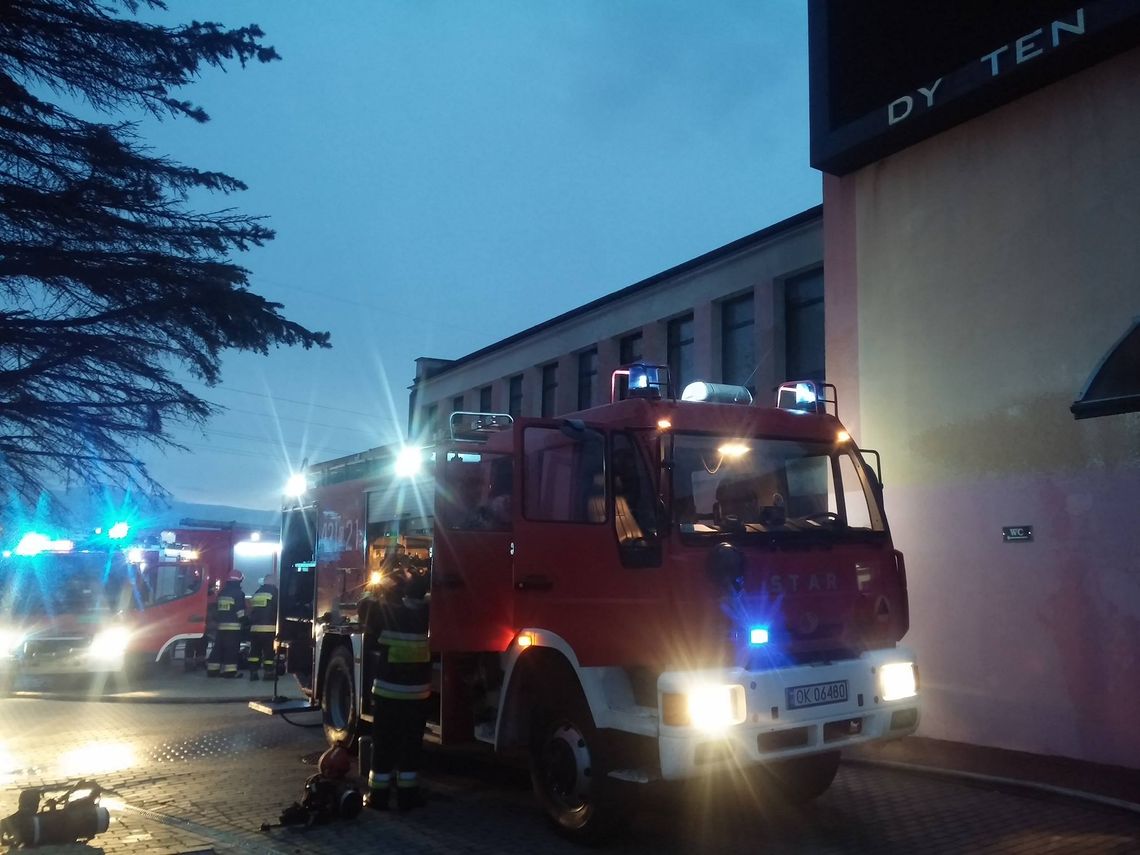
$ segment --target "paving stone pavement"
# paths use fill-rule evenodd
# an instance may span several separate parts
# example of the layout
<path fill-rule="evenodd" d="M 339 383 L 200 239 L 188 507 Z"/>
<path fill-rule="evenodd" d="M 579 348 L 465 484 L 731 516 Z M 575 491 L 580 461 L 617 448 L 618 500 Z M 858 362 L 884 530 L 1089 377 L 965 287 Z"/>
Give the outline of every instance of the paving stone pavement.
<path fill-rule="evenodd" d="M 90 775 L 109 791 L 113 827 L 84 844 L 40 848 L 47 855 L 142 853 L 341 853 L 350 851 L 417 853 L 578 853 L 582 850 L 552 834 L 531 799 L 525 771 L 477 757 L 429 750 L 424 775 L 432 796 L 426 808 L 406 815 L 365 813 L 358 818 L 309 829 L 258 829 L 298 797 L 323 743 L 320 729 L 301 729 L 254 713 L 239 705 L 102 704 L 24 699 L 0 700 L 0 813 L 12 812 L 19 788 Z M 904 852 L 1061 853 L 1140 853 L 1140 817 L 1076 801 L 1006 792 L 880 769 L 844 766 L 831 789 L 813 805 L 801 810 L 781 809 L 753 796 L 745 786 L 699 784 L 656 791 L 624 835 L 606 847 L 614 853 L 751 852 L 794 853 Z"/>

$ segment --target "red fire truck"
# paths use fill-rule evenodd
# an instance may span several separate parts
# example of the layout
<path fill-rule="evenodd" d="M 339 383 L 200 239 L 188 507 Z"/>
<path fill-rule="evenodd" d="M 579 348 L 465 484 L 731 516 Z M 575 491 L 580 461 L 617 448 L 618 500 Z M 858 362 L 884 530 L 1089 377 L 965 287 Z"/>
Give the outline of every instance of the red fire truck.
<path fill-rule="evenodd" d="M 499 752 L 529 751 L 535 795 L 562 832 L 588 839 L 612 827 L 624 811 L 620 795 L 634 784 L 744 771 L 775 783 L 789 799 L 812 799 L 831 785 L 843 747 L 911 734 L 919 722 L 917 671 L 913 653 L 899 646 L 909 622 L 904 557 L 891 546 L 876 452 L 861 451 L 839 422 L 833 386 L 808 382 L 783 384 L 775 407 L 757 406 L 746 388 L 696 382 L 675 398 L 663 366 L 634 365 L 615 373 L 610 403 L 556 420 L 473 413 L 452 413 L 450 436 L 418 448 L 379 448 L 310 467 L 306 493 L 284 507 L 279 644 L 332 742 L 351 742 L 369 720 L 374 644 L 355 619 L 362 594 L 396 564 L 431 572 L 430 639 L 436 676 L 428 738 L 444 745 L 484 742 Z M 297 709 L 296 705 L 253 704 L 264 713 Z"/>
<path fill-rule="evenodd" d="M 0 669 L 9 681 L 18 674 L 47 675 L 120 672 L 162 660 L 203 641 L 209 605 L 219 586 L 246 554 L 272 548 L 275 564 L 277 543 L 254 542 L 252 530 L 230 525 L 195 525 L 139 534 L 122 522 L 80 540 L 54 538 L 34 531 L 26 532 L 0 558 Z"/>

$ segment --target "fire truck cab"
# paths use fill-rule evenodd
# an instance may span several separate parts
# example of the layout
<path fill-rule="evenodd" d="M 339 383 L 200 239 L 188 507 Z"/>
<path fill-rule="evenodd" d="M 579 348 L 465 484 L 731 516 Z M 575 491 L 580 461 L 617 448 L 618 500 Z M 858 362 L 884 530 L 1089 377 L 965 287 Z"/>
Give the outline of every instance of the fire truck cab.
<path fill-rule="evenodd" d="M 615 793 L 629 785 L 749 770 L 775 781 L 789 799 L 811 799 L 831 785 L 843 747 L 912 734 L 919 720 L 917 673 L 914 656 L 899 645 L 909 622 L 904 559 L 891 543 L 875 452 L 861 452 L 837 418 L 833 387 L 807 382 L 781 385 L 776 407 L 756 406 L 745 388 L 698 383 L 673 396 L 664 366 L 634 365 L 615 373 L 611 403 L 552 421 L 481 413 L 452 413 L 449 436 L 422 447 L 380 448 L 310 467 L 306 492 L 285 504 L 279 646 L 324 723 L 329 742 L 351 742 L 371 719 L 372 646 L 356 619 L 357 602 L 394 566 L 430 574 L 430 642 L 436 674 L 429 738 L 448 745 L 482 742 L 501 752 L 529 752 L 536 796 L 558 828 L 572 837 L 593 838 L 618 822 L 623 810 Z"/>
<path fill-rule="evenodd" d="M 0 669 L 9 683 L 16 675 L 100 674 L 136 670 L 183 652 L 187 644 L 201 644 L 206 629 L 209 607 L 219 585 L 228 577 L 250 532 L 230 525 L 212 527 L 193 525 L 159 531 L 135 532 L 124 522 L 79 538 L 52 537 L 38 532 L 26 532 L 0 556 Z"/>

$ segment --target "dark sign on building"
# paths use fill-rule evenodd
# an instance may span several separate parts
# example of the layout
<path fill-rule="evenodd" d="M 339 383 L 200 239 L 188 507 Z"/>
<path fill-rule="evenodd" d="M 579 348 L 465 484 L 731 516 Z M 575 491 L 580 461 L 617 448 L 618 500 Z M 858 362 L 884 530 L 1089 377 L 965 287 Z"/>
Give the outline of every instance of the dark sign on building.
<path fill-rule="evenodd" d="M 814 167 L 835 174 L 844 174 L 1140 43 L 1140 0 L 857 0 L 809 0 L 809 36 L 811 92 L 811 160 Z"/>

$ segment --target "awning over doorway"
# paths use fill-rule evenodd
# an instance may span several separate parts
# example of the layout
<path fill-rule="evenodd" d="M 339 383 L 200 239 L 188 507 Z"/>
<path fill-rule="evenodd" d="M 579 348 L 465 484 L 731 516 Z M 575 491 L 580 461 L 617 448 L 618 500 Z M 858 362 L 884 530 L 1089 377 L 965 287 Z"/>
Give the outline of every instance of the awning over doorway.
<path fill-rule="evenodd" d="M 1076 419 L 1082 419 L 1140 411 L 1140 318 L 1135 318 L 1127 332 L 1107 352 L 1088 380 L 1080 397 L 1069 408 Z"/>

